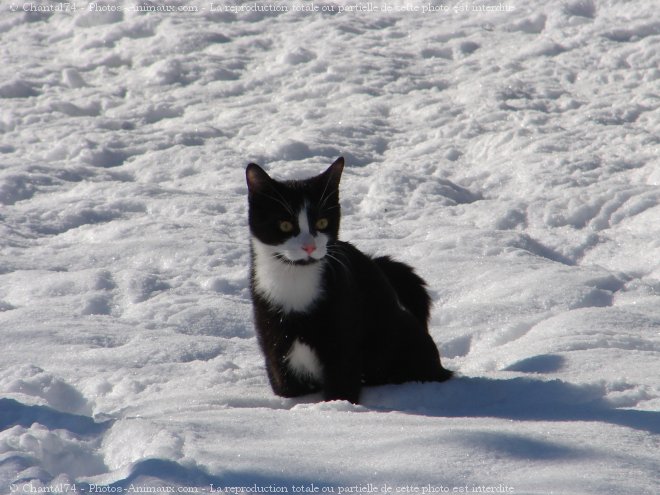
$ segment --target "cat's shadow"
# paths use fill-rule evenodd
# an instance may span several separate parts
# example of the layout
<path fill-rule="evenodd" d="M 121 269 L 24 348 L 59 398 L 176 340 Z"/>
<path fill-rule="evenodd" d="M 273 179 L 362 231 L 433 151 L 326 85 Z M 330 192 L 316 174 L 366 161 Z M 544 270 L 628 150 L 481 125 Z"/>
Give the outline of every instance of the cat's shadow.
<path fill-rule="evenodd" d="M 660 433 L 660 412 L 621 408 L 606 399 L 607 391 L 604 384 L 590 384 L 576 385 L 557 379 L 551 380 L 523 377 L 504 379 L 479 377 L 457 376 L 445 383 L 412 383 L 364 388 L 362 394 L 361 405 L 371 410 L 392 411 L 439 417 L 489 417 L 523 421 L 577 421 L 610 423 L 656 434 Z M 637 404 L 629 402 L 622 405 L 629 408 Z"/>

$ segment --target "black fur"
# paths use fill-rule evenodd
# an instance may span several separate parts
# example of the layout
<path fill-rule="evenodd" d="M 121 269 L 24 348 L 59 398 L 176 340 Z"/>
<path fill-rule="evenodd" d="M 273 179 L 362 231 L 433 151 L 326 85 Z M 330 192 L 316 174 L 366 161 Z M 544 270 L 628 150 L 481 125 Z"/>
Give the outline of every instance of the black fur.
<path fill-rule="evenodd" d="M 425 283 L 409 266 L 386 257 L 371 258 L 349 243 L 338 240 L 339 218 L 338 186 L 343 160 L 321 175 L 305 181 L 284 183 L 272 180 L 250 165 L 247 172 L 248 178 L 251 234 L 265 243 L 274 245 L 283 241 L 283 234 L 270 224 L 282 219 L 306 200 L 310 204 L 319 205 L 318 212 L 309 214 L 328 217 L 331 226 L 326 233 L 330 238 L 328 255 L 317 263 L 323 263 L 322 281 L 323 295 L 316 300 L 307 312 L 286 312 L 266 300 L 255 288 L 255 254 L 252 250 L 251 284 L 256 331 L 265 357 L 268 376 L 274 393 L 288 398 L 322 390 L 325 400 L 342 399 L 357 403 L 362 385 L 377 385 L 418 381 L 444 381 L 452 376 L 452 372 L 442 367 L 438 350 L 427 329 L 431 300 L 425 288 Z M 318 381 L 302 377 L 289 369 L 286 357 L 296 339 L 313 349 L 322 365 L 322 379 Z M 321 207 L 320 195 L 329 194 L 329 200 Z"/>

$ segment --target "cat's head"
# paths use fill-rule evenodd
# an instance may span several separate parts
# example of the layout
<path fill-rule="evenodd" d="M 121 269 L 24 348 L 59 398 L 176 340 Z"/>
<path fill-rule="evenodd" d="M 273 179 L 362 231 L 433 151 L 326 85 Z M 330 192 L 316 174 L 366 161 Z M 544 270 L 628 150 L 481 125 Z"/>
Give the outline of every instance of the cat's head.
<path fill-rule="evenodd" d="M 339 183 L 345 160 L 341 156 L 322 174 L 305 180 L 289 181 L 278 181 L 272 178 L 260 167 L 253 163 L 248 165 L 246 172 L 248 191 L 250 231 L 259 250 L 286 263 L 303 265 L 314 263 L 323 259 L 326 255 L 330 244 L 337 239 L 340 224 Z"/>

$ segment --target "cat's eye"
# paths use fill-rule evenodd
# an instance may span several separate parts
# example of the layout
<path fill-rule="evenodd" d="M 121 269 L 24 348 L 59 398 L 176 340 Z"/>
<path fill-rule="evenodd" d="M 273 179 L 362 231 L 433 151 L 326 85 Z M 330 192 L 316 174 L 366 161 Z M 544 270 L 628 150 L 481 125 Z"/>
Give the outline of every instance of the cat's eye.
<path fill-rule="evenodd" d="M 329 223 L 327 219 L 326 218 L 322 218 L 318 220 L 317 221 L 315 225 L 318 230 L 323 230 L 327 228 Z"/>
<path fill-rule="evenodd" d="M 291 222 L 287 221 L 280 221 L 279 223 L 279 227 L 281 231 L 285 233 L 289 233 L 293 231 L 293 225 Z"/>

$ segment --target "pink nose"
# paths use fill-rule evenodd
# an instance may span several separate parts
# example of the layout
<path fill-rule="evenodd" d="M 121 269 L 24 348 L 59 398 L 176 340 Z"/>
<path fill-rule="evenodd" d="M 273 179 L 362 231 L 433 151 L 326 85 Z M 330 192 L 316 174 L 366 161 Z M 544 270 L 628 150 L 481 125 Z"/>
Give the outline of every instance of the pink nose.
<path fill-rule="evenodd" d="M 302 249 L 309 255 L 311 256 L 311 255 L 316 249 L 316 247 L 314 243 L 310 243 L 312 244 L 306 244 L 302 245 Z"/>

